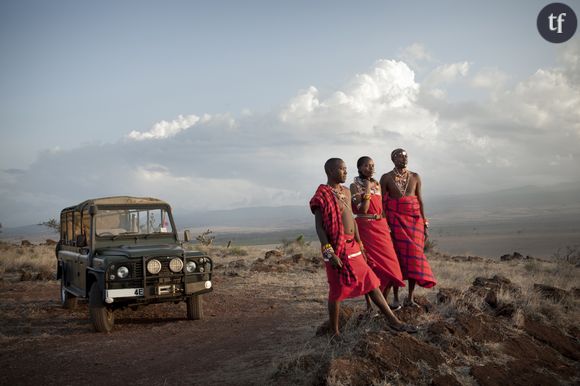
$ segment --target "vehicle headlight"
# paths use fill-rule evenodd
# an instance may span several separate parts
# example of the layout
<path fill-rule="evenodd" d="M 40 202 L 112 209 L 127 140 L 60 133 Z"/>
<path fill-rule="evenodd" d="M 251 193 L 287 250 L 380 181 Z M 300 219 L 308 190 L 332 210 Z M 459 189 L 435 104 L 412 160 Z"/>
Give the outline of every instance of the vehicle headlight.
<path fill-rule="evenodd" d="M 127 278 L 129 274 L 129 270 L 127 267 L 123 266 L 122 266 L 117 269 L 117 276 L 122 279 Z"/>
<path fill-rule="evenodd" d="M 188 261 L 186 264 L 185 268 L 187 273 L 193 273 L 195 271 L 196 267 L 196 263 L 193 261 Z"/>
<path fill-rule="evenodd" d="M 174 258 L 170 261 L 169 266 L 170 270 L 175 273 L 180 272 L 183 268 L 183 261 L 179 258 Z"/>
<path fill-rule="evenodd" d="M 152 259 L 147 262 L 147 271 L 151 274 L 158 274 L 161 270 L 162 267 L 160 261 L 156 259 Z"/>

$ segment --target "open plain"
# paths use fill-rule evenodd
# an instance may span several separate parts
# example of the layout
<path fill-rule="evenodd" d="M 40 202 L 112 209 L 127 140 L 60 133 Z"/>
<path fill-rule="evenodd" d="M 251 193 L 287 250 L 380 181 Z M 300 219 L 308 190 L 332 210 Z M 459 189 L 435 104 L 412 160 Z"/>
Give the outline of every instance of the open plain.
<path fill-rule="evenodd" d="M 324 272 L 316 247 L 300 239 L 273 247 L 212 247 L 206 249 L 216 264 L 214 275 L 214 291 L 204 297 L 204 320 L 186 321 L 185 304 L 162 304 L 117 313 L 115 328 L 111 334 L 94 333 L 88 317 L 87 305 L 82 303 L 74 310 L 62 309 L 59 300 L 59 283 L 54 279 L 54 247 L 43 245 L 20 246 L 3 243 L 0 250 L 0 368 L 0 383 L 8 385 L 48 384 L 245 385 L 316 385 L 486 385 L 501 384 L 524 385 L 536 384 L 571 385 L 580 382 L 580 331 L 579 327 L 580 278 L 577 260 L 546 261 L 515 255 L 493 260 L 472 256 L 451 256 L 436 252 L 430 253 L 430 260 L 439 282 L 435 289 L 418 291 L 421 308 L 405 308 L 397 314 L 403 319 L 419 326 L 420 332 L 413 336 L 389 331 L 382 320 L 365 311 L 363 299 L 346 301 L 342 318 L 343 334 L 339 340 L 328 335 L 326 325 L 326 285 Z"/>

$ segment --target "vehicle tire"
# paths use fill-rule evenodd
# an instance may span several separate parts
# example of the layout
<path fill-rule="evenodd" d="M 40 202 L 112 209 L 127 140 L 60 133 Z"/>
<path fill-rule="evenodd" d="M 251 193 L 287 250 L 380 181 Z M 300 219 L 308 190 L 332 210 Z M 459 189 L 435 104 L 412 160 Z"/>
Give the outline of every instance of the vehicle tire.
<path fill-rule="evenodd" d="M 98 287 L 98 283 L 96 282 L 92 284 L 89 295 L 89 312 L 92 323 L 97 332 L 109 332 L 112 330 L 114 323 L 114 315 L 113 310 L 106 306 L 102 298 L 102 295 Z"/>
<path fill-rule="evenodd" d="M 63 308 L 68 309 L 72 309 L 76 308 L 77 304 L 77 297 L 66 291 L 64 284 L 64 277 L 62 277 L 60 283 L 60 292 L 61 304 Z"/>
<path fill-rule="evenodd" d="M 192 320 L 198 320 L 203 318 L 203 311 L 202 304 L 201 295 L 192 295 L 187 298 L 186 302 L 187 306 L 187 319 Z"/>

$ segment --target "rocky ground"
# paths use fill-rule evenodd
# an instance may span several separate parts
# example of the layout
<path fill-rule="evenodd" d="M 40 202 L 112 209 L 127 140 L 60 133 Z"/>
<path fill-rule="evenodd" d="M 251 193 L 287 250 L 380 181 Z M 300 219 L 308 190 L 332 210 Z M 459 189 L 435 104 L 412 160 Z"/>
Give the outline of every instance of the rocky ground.
<path fill-rule="evenodd" d="M 60 308 L 59 284 L 48 275 L 24 274 L 13 270 L 4 272 L 0 288 L 0 384 L 50 384 L 245 385 L 409 385 L 571 385 L 580 383 L 580 349 L 578 267 L 524 259 L 488 261 L 477 257 L 431 255 L 434 272 L 441 280 L 435 289 L 418 291 L 420 307 L 403 309 L 397 313 L 401 319 L 419 326 L 419 333 L 411 335 L 389 331 L 382 318 L 366 312 L 362 299 L 346 301 L 341 318 L 343 335 L 338 339 L 328 335 L 325 275 L 316 249 L 303 245 L 286 244 L 277 249 L 249 248 L 213 248 L 208 251 L 216 263 L 213 292 L 204 297 L 205 320 L 186 321 L 184 304 L 164 304 L 145 307 L 136 311 L 124 310 L 117 314 L 115 329 L 110 335 L 92 332 L 85 303 L 73 311 Z M 566 286 L 548 278 L 567 275 Z"/>

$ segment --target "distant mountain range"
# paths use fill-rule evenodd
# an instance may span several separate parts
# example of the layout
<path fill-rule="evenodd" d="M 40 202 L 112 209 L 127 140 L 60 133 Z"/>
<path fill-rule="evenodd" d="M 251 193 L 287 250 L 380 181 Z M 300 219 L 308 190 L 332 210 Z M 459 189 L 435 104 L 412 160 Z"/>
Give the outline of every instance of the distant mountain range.
<path fill-rule="evenodd" d="M 492 226 L 496 224 L 519 224 L 532 222 L 538 225 L 544 224 L 550 227 L 563 228 L 570 230 L 580 229 L 580 182 L 546 186 L 528 186 L 482 194 L 453 195 L 434 197 L 424 197 L 427 214 L 433 226 L 443 229 L 460 229 L 467 225 L 471 227 L 482 225 Z M 260 234 L 273 233 L 283 235 L 299 232 L 306 233 L 312 237 L 314 233 L 314 219 L 306 203 L 302 206 L 258 207 L 216 211 L 178 212 L 174 213 L 176 223 L 179 229 L 189 228 L 194 229 L 218 229 L 221 234 L 251 234 L 257 238 Z M 3 228 L 0 239 L 21 239 L 42 240 L 47 238 L 58 239 L 58 234 L 43 226 L 30 225 L 11 228 Z"/>

